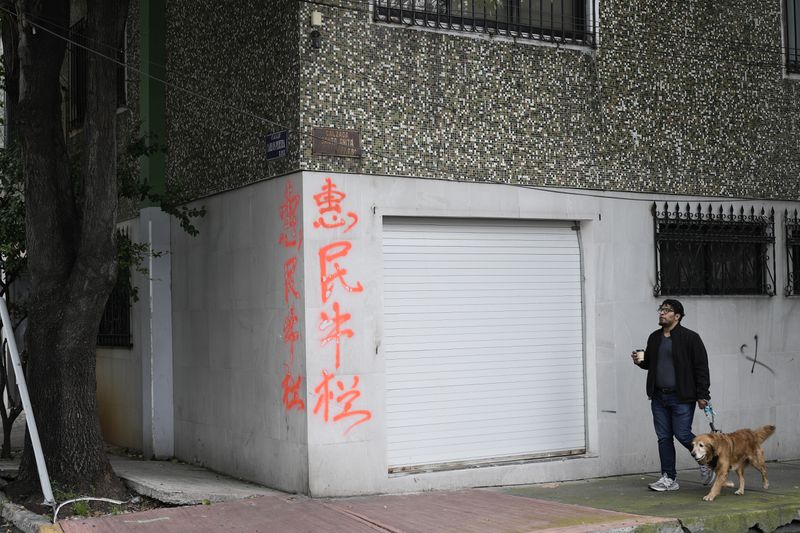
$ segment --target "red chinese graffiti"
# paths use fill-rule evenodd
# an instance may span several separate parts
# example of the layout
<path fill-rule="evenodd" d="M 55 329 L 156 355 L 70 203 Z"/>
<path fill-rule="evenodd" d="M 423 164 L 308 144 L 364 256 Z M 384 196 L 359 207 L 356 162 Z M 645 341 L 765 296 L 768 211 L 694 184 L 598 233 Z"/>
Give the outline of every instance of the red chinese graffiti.
<path fill-rule="evenodd" d="M 301 375 L 293 375 L 291 368 L 294 362 L 296 344 L 300 339 L 300 333 L 297 327 L 300 318 L 296 315 L 294 302 L 300 300 L 300 295 L 296 288 L 295 275 L 298 263 L 298 257 L 293 255 L 283 263 L 284 276 L 283 281 L 284 303 L 288 306 L 287 313 L 283 320 L 282 340 L 288 347 L 289 355 L 288 360 L 284 365 L 286 372 L 281 382 L 282 402 L 286 410 L 290 411 L 294 409 L 302 412 L 305 408 L 305 403 L 301 396 L 300 390 L 303 379 Z M 300 196 L 294 192 L 292 181 L 287 181 L 284 190 L 283 202 L 280 206 L 279 213 L 282 224 L 282 230 L 277 241 L 286 248 L 299 250 L 302 243 L 301 233 L 298 229 L 297 211 L 300 203 Z"/>
<path fill-rule="evenodd" d="M 284 317 L 283 334 L 282 336 L 283 342 L 289 345 L 289 352 L 290 354 L 289 361 L 290 366 L 294 362 L 295 346 L 296 342 L 300 339 L 300 333 L 297 331 L 296 326 L 299 320 L 295 312 L 293 304 L 289 309 L 289 313 Z"/>
<path fill-rule="evenodd" d="M 347 224 L 347 220 L 341 216 L 342 212 L 341 202 L 346 198 L 346 194 L 337 190 L 337 186 L 333 183 L 330 177 L 327 177 L 321 193 L 314 195 L 314 199 L 319 209 L 319 217 L 314 223 L 314 228 L 323 228 L 328 229 L 339 228 Z M 345 214 L 351 222 L 344 232 L 347 232 L 358 223 L 358 218 L 355 213 L 349 212 Z"/>
<path fill-rule="evenodd" d="M 335 393 L 331 389 L 330 382 L 336 377 L 324 370 L 322 380 L 315 390 L 318 396 L 313 412 L 315 415 L 322 409 L 322 416 L 324 421 L 328 423 L 331 406 L 331 401 L 335 400 L 336 404 L 341 406 L 341 410 L 333 416 L 333 423 L 351 417 L 359 417 L 359 419 L 354 421 L 344 432 L 346 434 L 354 427 L 371 419 L 372 415 L 370 411 L 366 410 L 352 410 L 352 406 L 356 399 L 360 398 L 361 393 L 357 389 L 359 382 L 359 376 L 353 376 L 353 382 L 349 389 L 345 392 L 345 384 L 340 380 L 336 380 L 336 386 L 342 394 L 334 395 Z"/>
<path fill-rule="evenodd" d="M 284 200 L 280 207 L 280 217 L 284 231 L 279 235 L 279 243 L 288 248 L 299 248 L 301 244 L 301 238 L 298 230 L 297 215 L 297 211 L 300 200 L 300 194 L 295 194 L 293 185 L 291 181 L 287 181 L 284 191 Z"/>
<path fill-rule="evenodd" d="M 349 433 L 354 427 L 372 419 L 371 410 L 353 408 L 356 401 L 360 399 L 361 393 L 359 389 L 360 379 L 358 375 L 354 375 L 350 386 L 346 388 L 345 381 L 335 378 L 334 373 L 323 368 L 321 380 L 314 389 L 317 398 L 313 414 L 320 415 L 326 424 L 330 419 L 334 423 L 345 420 L 351 422 L 343 434 Z M 352 243 L 347 240 L 339 240 L 320 246 L 318 253 L 320 272 L 320 286 L 321 302 L 324 306 L 328 304 L 337 289 L 343 289 L 349 293 L 362 293 L 364 288 L 360 281 L 354 281 L 343 264 L 352 249 Z M 345 234 L 358 224 L 358 216 L 352 212 L 348 212 L 343 216 L 343 202 L 347 197 L 346 193 L 338 188 L 331 178 L 327 176 L 320 192 L 313 197 L 318 209 L 318 217 L 312 226 L 319 230 L 333 230 L 344 228 Z M 334 345 L 334 370 L 340 369 L 343 354 L 343 340 L 356 336 L 355 331 L 347 326 L 351 319 L 351 313 L 342 310 L 340 302 L 335 300 L 330 303 L 330 307 L 320 311 L 319 329 L 323 332 L 320 342 L 321 346 Z"/>
<path fill-rule="evenodd" d="M 302 381 L 302 376 L 293 377 L 291 373 L 288 369 L 281 384 L 283 393 L 282 396 L 282 401 L 286 409 L 289 410 L 296 408 L 301 411 L 305 409 L 305 402 L 300 398 L 299 391 Z"/>
<path fill-rule="evenodd" d="M 337 370 L 340 366 L 341 342 L 342 337 L 353 338 L 354 332 L 350 329 L 342 329 L 342 325 L 349 321 L 352 316 L 348 313 L 340 313 L 340 306 L 338 302 L 333 302 L 333 314 L 331 315 L 324 311 L 320 312 L 320 329 L 327 332 L 326 336 L 322 338 L 321 343 L 323 346 L 331 342 L 335 342 L 335 367 Z"/>
<path fill-rule="evenodd" d="M 347 241 L 338 241 L 322 247 L 319 252 L 322 304 L 327 303 L 334 289 L 334 281 L 338 281 L 348 292 L 363 292 L 363 287 L 359 281 L 354 287 L 345 281 L 344 276 L 348 271 L 342 267 L 336 260 L 347 256 L 352 247 L 351 243 Z"/>
<path fill-rule="evenodd" d="M 299 294 L 295 287 L 295 274 L 297 266 L 297 257 L 295 256 L 287 260 L 284 264 L 284 302 L 288 304 L 289 300 L 289 293 L 296 299 L 299 299 Z"/>

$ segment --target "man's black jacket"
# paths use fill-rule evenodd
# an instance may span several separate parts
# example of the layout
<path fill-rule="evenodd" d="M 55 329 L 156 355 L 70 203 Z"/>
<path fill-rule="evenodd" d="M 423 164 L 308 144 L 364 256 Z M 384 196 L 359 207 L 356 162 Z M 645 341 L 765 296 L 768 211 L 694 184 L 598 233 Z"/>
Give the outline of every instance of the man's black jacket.
<path fill-rule="evenodd" d="M 697 333 L 678 324 L 670 333 L 676 379 L 676 393 L 680 402 L 692 402 L 701 399 L 710 400 L 710 381 L 707 352 L 701 339 Z M 663 332 L 661 328 L 649 335 L 644 359 L 640 367 L 648 370 L 647 379 L 647 394 L 651 399 L 654 393 L 659 350 Z"/>

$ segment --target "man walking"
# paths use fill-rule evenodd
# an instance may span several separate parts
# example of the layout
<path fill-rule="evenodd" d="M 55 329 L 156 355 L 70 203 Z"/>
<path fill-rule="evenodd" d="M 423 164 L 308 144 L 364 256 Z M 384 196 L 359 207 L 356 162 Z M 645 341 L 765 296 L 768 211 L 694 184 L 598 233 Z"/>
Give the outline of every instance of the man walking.
<path fill-rule="evenodd" d="M 676 299 L 665 299 L 658 309 L 659 329 L 649 335 L 643 360 L 637 362 L 636 352 L 632 353 L 633 362 L 647 371 L 646 391 L 651 401 L 654 426 L 657 437 L 662 476 L 659 480 L 649 485 L 650 489 L 656 491 L 670 491 L 679 489 L 676 471 L 676 455 L 673 436 L 690 452 L 694 435 L 691 430 L 694 414 L 694 403 L 702 410 L 708 405 L 710 381 L 707 352 L 699 334 L 680 325 L 685 315 L 683 305 Z M 705 486 L 712 482 L 714 474 L 707 466 L 701 465 L 701 480 Z"/>

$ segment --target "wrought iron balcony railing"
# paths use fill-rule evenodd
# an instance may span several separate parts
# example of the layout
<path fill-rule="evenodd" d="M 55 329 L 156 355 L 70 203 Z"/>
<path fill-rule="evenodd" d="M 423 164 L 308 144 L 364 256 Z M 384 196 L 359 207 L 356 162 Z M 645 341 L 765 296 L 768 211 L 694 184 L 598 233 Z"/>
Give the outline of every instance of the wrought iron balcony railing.
<path fill-rule="evenodd" d="M 792 73 L 800 73 L 800 0 L 784 0 L 784 10 L 783 14 L 785 43 L 786 63 L 787 72 Z"/>
<path fill-rule="evenodd" d="M 655 295 L 775 295 L 774 222 L 774 210 L 768 214 L 762 209 L 759 214 L 752 207 L 748 215 L 742 206 L 737 214 L 732 205 L 727 213 L 721 206 L 716 213 L 711 206 L 704 212 L 700 204 L 693 212 L 688 203 L 683 210 L 676 204 L 673 211 L 665 202 L 661 213 L 654 202 L 652 208 L 655 236 L 656 276 Z"/>
<path fill-rule="evenodd" d="M 582 0 L 373 0 L 373 16 L 376 21 L 420 27 L 496 35 L 564 44 L 594 46 L 594 2 Z"/>
<path fill-rule="evenodd" d="M 791 216 L 788 210 L 785 211 L 784 221 L 786 248 L 787 270 L 787 283 L 784 289 L 785 296 L 793 296 L 800 295 L 800 219 L 798 219 L 798 212 L 796 208 Z"/>

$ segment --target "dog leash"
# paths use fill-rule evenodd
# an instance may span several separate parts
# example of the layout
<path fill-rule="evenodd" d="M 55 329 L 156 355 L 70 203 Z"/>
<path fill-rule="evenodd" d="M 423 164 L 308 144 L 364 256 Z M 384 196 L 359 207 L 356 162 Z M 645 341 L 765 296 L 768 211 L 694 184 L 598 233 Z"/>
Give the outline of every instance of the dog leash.
<path fill-rule="evenodd" d="M 709 422 L 712 432 L 717 433 L 721 433 L 721 430 L 716 429 L 714 422 L 715 418 L 715 412 L 710 402 L 704 407 L 704 413 Z"/>

